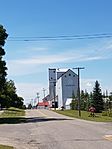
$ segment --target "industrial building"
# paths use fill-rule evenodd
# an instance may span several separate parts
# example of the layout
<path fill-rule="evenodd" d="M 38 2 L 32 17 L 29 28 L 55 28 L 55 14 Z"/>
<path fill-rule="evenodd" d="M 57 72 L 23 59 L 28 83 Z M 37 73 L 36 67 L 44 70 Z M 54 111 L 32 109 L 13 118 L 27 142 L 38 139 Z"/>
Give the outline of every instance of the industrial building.
<path fill-rule="evenodd" d="M 55 105 L 55 107 L 60 109 L 63 105 L 64 108 L 66 108 L 66 104 L 68 98 L 69 99 L 73 97 L 73 95 L 77 95 L 78 85 L 78 75 L 75 73 L 70 69 L 66 70 L 67 71 L 63 71 L 58 69 L 53 68 L 55 69 L 49 69 L 49 100 L 52 107 L 54 107 Z"/>

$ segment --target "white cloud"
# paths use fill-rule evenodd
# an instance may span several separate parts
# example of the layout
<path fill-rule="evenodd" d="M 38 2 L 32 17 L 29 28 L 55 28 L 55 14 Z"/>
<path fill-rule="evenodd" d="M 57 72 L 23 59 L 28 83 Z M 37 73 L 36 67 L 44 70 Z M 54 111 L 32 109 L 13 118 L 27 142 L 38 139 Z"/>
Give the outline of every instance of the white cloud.
<path fill-rule="evenodd" d="M 59 51 L 57 54 L 47 54 L 49 53 L 43 55 L 43 54 L 35 56 L 35 54 L 34 54 L 28 58 L 21 59 L 21 58 L 11 60 L 7 60 L 8 70 L 8 74 L 12 76 L 17 75 L 22 75 L 34 73 L 38 71 L 42 66 L 43 64 L 46 65 L 60 63 L 66 63 L 77 62 L 92 61 L 106 59 L 111 57 L 112 56 L 110 48 L 111 46 L 112 45 L 111 43 L 109 44 L 107 44 L 96 47 L 82 48 L 83 49 L 73 50 L 74 49 L 70 50 L 70 49 L 66 51 L 62 52 Z M 42 47 L 40 48 L 31 48 L 34 50 L 38 50 L 36 51 L 43 50 L 49 50 L 46 48 L 42 48 Z M 110 47 L 108 46 L 110 45 Z"/>
<path fill-rule="evenodd" d="M 86 85 L 86 86 L 91 87 L 92 87 L 92 83 L 90 82 L 89 81 Z"/>
<path fill-rule="evenodd" d="M 44 64 L 55 63 L 67 61 L 71 59 L 71 57 L 67 57 L 66 55 L 45 55 L 47 56 L 42 56 L 34 57 L 27 59 L 17 60 L 11 61 L 12 63 L 15 62 L 17 64 L 25 64 L 28 65 L 26 64 L 31 65 L 34 64 L 32 65 L 39 64 Z"/>
<path fill-rule="evenodd" d="M 81 89 L 84 90 L 85 90 L 85 89 L 89 92 L 93 91 L 93 88 L 95 84 L 96 79 L 81 79 Z"/>
<path fill-rule="evenodd" d="M 31 52 L 32 50 L 35 51 L 47 51 L 49 49 L 47 48 L 42 47 L 38 48 L 34 48 L 32 49 L 31 47 Z"/>
<path fill-rule="evenodd" d="M 39 92 L 40 100 L 43 98 L 43 86 L 46 90 L 46 96 L 48 93 L 48 89 L 47 91 L 48 87 L 46 86 L 45 85 L 45 84 L 30 83 L 15 83 L 15 85 L 17 89 L 17 94 L 25 99 L 25 104 L 32 102 L 31 101 L 31 99 L 35 99 L 37 95 L 37 92 Z"/>
<path fill-rule="evenodd" d="M 49 49 L 45 47 L 28 47 L 24 49 L 26 50 L 24 51 L 30 52 L 28 51 L 32 52 L 36 52 L 37 50 L 37 52 L 46 51 Z"/>
<path fill-rule="evenodd" d="M 81 79 L 80 84 L 81 82 L 81 90 L 87 90 L 87 92 L 90 92 L 88 93 L 92 92 L 95 85 L 96 79 L 85 79 Z M 106 86 L 106 84 L 104 85 L 102 80 L 101 79 L 97 79 L 99 81 L 100 85 L 100 87 L 103 94 L 104 91 L 105 93 L 107 89 L 108 93 L 112 92 L 112 85 L 107 84 Z"/>

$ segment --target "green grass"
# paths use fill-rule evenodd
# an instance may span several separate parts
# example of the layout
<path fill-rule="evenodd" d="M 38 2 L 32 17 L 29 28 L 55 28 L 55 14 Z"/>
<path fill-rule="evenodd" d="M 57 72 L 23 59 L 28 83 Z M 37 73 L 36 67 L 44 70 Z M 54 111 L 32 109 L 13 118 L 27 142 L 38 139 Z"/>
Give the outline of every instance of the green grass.
<path fill-rule="evenodd" d="M 4 145 L 0 145 L 0 149 L 14 149 L 14 147 Z"/>
<path fill-rule="evenodd" d="M 25 118 L 24 119 L 25 113 L 25 111 L 21 109 L 10 107 L 12 108 L 10 108 L 6 110 L 4 110 L 4 111 L 0 116 L 0 124 L 9 123 L 10 124 L 15 123 L 13 124 L 17 123 L 24 122 Z"/>
<path fill-rule="evenodd" d="M 1 117 L 13 117 L 24 116 L 25 115 L 25 111 L 22 109 L 14 108 L 12 107 L 6 110 L 4 110 L 4 111 L 0 116 Z"/>
<path fill-rule="evenodd" d="M 67 110 L 61 111 L 57 110 L 56 112 L 60 114 L 61 114 L 72 117 L 81 119 L 93 121 L 100 122 L 112 122 L 112 117 L 104 116 L 102 116 L 102 113 L 95 113 L 95 117 L 90 117 L 90 115 L 89 117 L 90 113 L 86 111 L 81 111 L 81 117 L 78 116 L 78 111 L 76 110 Z"/>

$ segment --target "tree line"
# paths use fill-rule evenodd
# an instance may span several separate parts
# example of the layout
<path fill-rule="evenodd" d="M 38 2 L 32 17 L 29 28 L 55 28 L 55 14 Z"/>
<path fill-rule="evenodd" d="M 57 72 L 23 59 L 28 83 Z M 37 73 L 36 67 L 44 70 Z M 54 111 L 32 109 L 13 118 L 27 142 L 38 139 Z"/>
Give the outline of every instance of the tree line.
<path fill-rule="evenodd" d="M 1 24 L 0 27 L 0 106 L 1 110 L 3 108 L 15 107 L 19 108 L 23 108 L 23 103 L 24 99 L 23 98 L 18 96 L 16 92 L 16 88 L 14 82 L 15 81 L 9 80 L 7 78 L 7 69 L 9 68 L 7 68 L 5 60 L 3 58 L 5 54 L 5 52 L 4 48 L 5 42 L 8 36 L 7 32 L 6 34 L 6 29 L 4 29 L 4 28 Z"/>
<path fill-rule="evenodd" d="M 80 109 L 86 111 L 88 111 L 91 106 L 94 106 L 96 110 L 97 113 L 102 112 L 104 109 L 105 111 L 110 110 L 111 112 L 112 108 L 112 92 L 110 92 L 109 96 L 107 90 L 106 93 L 102 93 L 100 85 L 98 81 L 97 82 L 96 80 L 95 85 L 92 92 L 88 93 L 85 89 L 85 91 L 81 90 L 80 97 Z M 73 95 L 72 99 L 73 97 L 73 99 L 70 105 L 71 109 L 79 110 L 78 109 L 78 97 Z"/>

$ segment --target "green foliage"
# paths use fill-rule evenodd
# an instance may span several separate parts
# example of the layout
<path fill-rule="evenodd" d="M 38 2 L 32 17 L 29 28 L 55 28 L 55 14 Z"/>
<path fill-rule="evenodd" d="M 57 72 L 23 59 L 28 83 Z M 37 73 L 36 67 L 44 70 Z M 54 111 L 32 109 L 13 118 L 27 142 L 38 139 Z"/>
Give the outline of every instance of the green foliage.
<path fill-rule="evenodd" d="M 90 104 L 90 99 L 89 95 L 87 91 L 83 92 L 85 91 L 81 90 L 80 99 L 80 109 L 83 110 L 88 111 Z M 77 110 L 78 108 L 78 98 L 74 96 L 72 97 L 73 99 L 70 105 L 70 106 L 72 110 Z"/>
<path fill-rule="evenodd" d="M 25 100 L 21 97 L 18 97 L 17 93 L 16 95 L 16 88 L 13 81 L 12 80 L 8 81 L 7 82 L 6 75 L 7 75 L 6 70 L 7 70 L 6 63 L 3 59 L 3 57 L 5 54 L 5 49 L 4 51 L 3 47 L 5 43 L 6 38 L 7 40 L 8 35 L 2 25 L 0 25 L 0 107 L 3 108 L 7 108 L 13 106 L 13 107 L 22 108 L 23 106 L 23 100 Z"/>
<path fill-rule="evenodd" d="M 13 149 L 15 148 L 11 146 L 1 145 L 0 145 L 0 149 Z"/>
<path fill-rule="evenodd" d="M 28 109 L 31 109 L 32 108 L 32 104 L 31 103 L 28 105 Z"/>
<path fill-rule="evenodd" d="M 74 110 L 78 109 L 78 100 L 77 99 L 73 99 L 71 103 L 70 102 L 70 107 L 73 111 Z"/>
<path fill-rule="evenodd" d="M 9 108 L 10 107 L 23 108 L 23 103 L 24 99 L 23 98 L 18 96 L 16 93 L 16 88 L 14 83 L 11 79 L 10 81 L 6 81 L 4 86 L 4 90 L 3 90 L 1 95 L 0 96 L 1 101 L 0 99 L 1 107 L 3 108 Z"/>
<path fill-rule="evenodd" d="M 109 114 L 109 117 L 112 117 L 112 110 Z"/>
<path fill-rule="evenodd" d="M 4 111 L 0 116 L 0 124 L 15 124 L 23 122 L 26 122 L 26 119 L 24 118 L 25 114 L 25 111 L 22 109 L 15 108 L 11 107 L 12 108 L 9 108 L 5 110 Z"/>
<path fill-rule="evenodd" d="M 109 97 L 110 101 L 112 101 L 112 93 L 111 91 Z"/>
<path fill-rule="evenodd" d="M 70 104 L 70 109 L 75 110 L 73 109 L 77 110 L 78 108 L 78 100 L 76 96 L 74 95 L 74 91 L 72 94 L 72 100 Z"/>
<path fill-rule="evenodd" d="M 55 112 L 68 116 L 76 118 L 78 118 L 91 121 L 104 122 L 112 122 L 112 117 L 106 116 L 102 116 L 102 113 L 97 113 L 96 112 L 95 117 L 89 117 L 90 113 L 90 112 L 85 111 L 81 111 L 81 117 L 79 117 L 78 112 L 78 110 L 70 110 L 58 111 L 56 110 Z"/>
<path fill-rule="evenodd" d="M 107 89 L 106 91 L 106 96 L 103 92 L 103 96 L 102 94 L 99 82 L 97 80 L 95 83 L 95 88 L 94 86 L 93 92 L 90 92 L 89 95 L 87 91 L 83 92 L 85 91 L 81 90 L 80 97 L 80 110 L 87 111 L 88 111 L 91 106 L 93 105 L 95 108 L 97 113 L 100 112 L 104 111 L 102 110 L 109 111 L 107 110 L 112 110 L 112 93 L 111 91 L 109 96 L 108 93 Z M 72 111 L 73 110 L 77 110 L 78 108 L 78 99 L 73 93 L 72 99 L 73 97 L 73 99 L 70 105 Z"/>
<path fill-rule="evenodd" d="M 103 100 L 101 91 L 99 82 L 97 80 L 95 83 L 95 86 L 93 90 L 93 98 L 91 104 L 93 104 L 96 109 L 96 112 L 101 112 L 104 108 L 104 101 Z"/>
<path fill-rule="evenodd" d="M 7 40 L 8 34 L 6 32 L 6 30 L 2 27 L 4 26 L 0 25 L 0 47 L 3 46 L 4 46 L 5 42 L 6 38 Z"/>
<path fill-rule="evenodd" d="M 5 56 L 5 52 L 3 48 L 3 47 L 5 43 L 5 41 L 8 36 L 8 34 L 7 34 L 5 29 L 4 29 L 2 25 L 0 25 L 0 92 L 1 92 L 3 88 L 6 81 L 6 74 L 7 76 L 6 69 L 7 71 L 6 63 L 3 59 L 4 54 Z"/>
<path fill-rule="evenodd" d="M 86 90 L 85 93 L 82 89 L 81 94 L 80 101 L 81 99 L 80 104 L 81 111 L 82 110 L 88 110 L 89 102 L 89 95 Z"/>
<path fill-rule="evenodd" d="M 105 116 L 112 117 L 112 111 L 108 110 L 109 111 L 102 111 L 102 116 Z"/>
<path fill-rule="evenodd" d="M 102 111 L 102 116 L 108 116 L 108 112 L 106 111 Z"/>
<path fill-rule="evenodd" d="M 10 109 L 9 107 L 6 111 L 5 109 L 4 111 L 0 116 L 0 117 L 4 118 L 3 117 L 5 118 L 6 117 L 13 117 L 24 116 L 25 115 L 25 111 L 24 110 L 12 107 Z"/>

